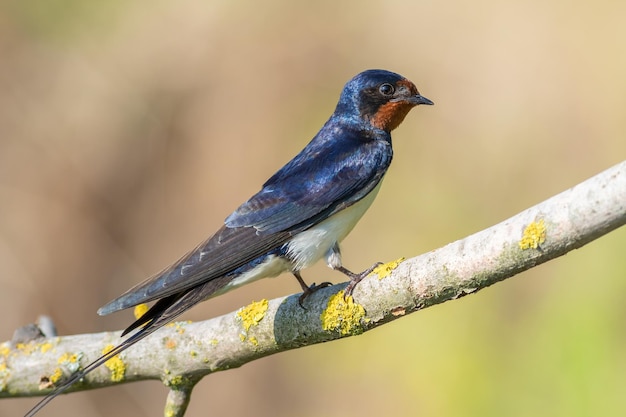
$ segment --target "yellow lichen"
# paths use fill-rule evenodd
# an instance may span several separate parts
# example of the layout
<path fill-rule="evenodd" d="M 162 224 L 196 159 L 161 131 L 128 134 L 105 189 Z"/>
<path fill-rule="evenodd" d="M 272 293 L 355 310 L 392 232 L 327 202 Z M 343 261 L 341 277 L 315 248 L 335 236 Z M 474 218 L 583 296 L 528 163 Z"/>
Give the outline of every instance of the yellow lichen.
<path fill-rule="evenodd" d="M 4 362 L 0 362 L 0 392 L 4 391 L 6 389 L 7 383 L 11 375 L 11 373 Z"/>
<path fill-rule="evenodd" d="M 119 356 L 120 355 L 116 355 L 105 362 L 104 366 L 110 370 L 111 374 L 111 381 L 116 382 L 123 381 L 126 369 L 126 366 L 122 360 Z M 103 356 L 108 353 L 116 347 L 113 345 L 109 344 L 102 351 Z"/>
<path fill-rule="evenodd" d="M 172 387 L 170 386 L 174 386 L 181 385 L 184 381 L 183 377 L 179 375 L 178 375 L 176 376 L 175 376 L 166 381 L 166 385 Z"/>
<path fill-rule="evenodd" d="M 53 344 L 49 342 L 45 342 L 40 345 L 40 349 L 41 353 L 45 353 L 47 352 L 53 348 Z"/>
<path fill-rule="evenodd" d="M 52 374 L 51 374 L 48 379 L 50 381 L 48 382 L 54 385 L 55 384 L 60 380 L 63 375 L 61 368 L 56 368 Z"/>
<path fill-rule="evenodd" d="M 15 346 L 16 350 L 20 351 L 25 354 L 29 354 L 33 353 L 36 349 L 37 348 L 37 344 L 33 342 L 28 342 L 30 343 L 17 343 Z"/>
<path fill-rule="evenodd" d="M 76 354 L 65 353 L 59 357 L 57 361 L 57 363 L 61 364 L 70 363 L 76 363 L 78 360 L 78 355 Z"/>
<path fill-rule="evenodd" d="M 82 357 L 82 353 L 68 353 L 66 352 L 57 359 L 57 363 L 67 370 L 71 372 L 75 372 L 79 369 L 80 365 L 80 360 Z"/>
<path fill-rule="evenodd" d="M 177 345 L 177 341 L 169 337 L 165 339 L 165 347 L 170 350 L 175 348 Z"/>
<path fill-rule="evenodd" d="M 346 301 L 343 290 L 331 296 L 326 307 L 320 316 L 322 328 L 327 331 L 338 331 L 343 335 L 362 333 L 362 320 L 366 322 L 364 307 L 359 304 L 354 303 L 353 299 L 350 295 Z"/>
<path fill-rule="evenodd" d="M 532 248 L 533 249 L 537 249 L 539 245 L 545 242 L 546 238 L 546 227 L 543 218 L 537 222 L 532 222 L 524 229 L 522 238 L 519 242 L 520 249 L 524 250 Z"/>
<path fill-rule="evenodd" d="M 184 334 L 185 332 L 185 325 L 189 324 L 192 322 L 190 321 L 180 321 L 176 322 L 168 323 L 167 327 L 171 327 L 175 328 L 175 331 L 180 334 Z"/>
<path fill-rule="evenodd" d="M 149 306 L 147 304 L 143 303 L 136 306 L 134 308 L 133 312 L 135 319 L 139 319 L 140 318 L 149 310 Z"/>
<path fill-rule="evenodd" d="M 264 299 L 258 302 L 254 302 L 254 301 L 247 306 L 240 309 L 237 313 L 237 315 L 240 319 L 243 327 L 246 332 L 253 326 L 257 326 L 263 318 L 268 308 L 269 303 L 267 299 Z"/>
<path fill-rule="evenodd" d="M 241 342 L 245 341 L 248 336 L 248 333 L 251 327 L 258 325 L 264 317 L 269 305 L 268 299 L 264 299 L 258 302 L 254 302 L 254 301 L 247 306 L 240 309 L 237 313 L 237 315 L 243 326 L 243 331 L 239 335 Z M 253 345 L 257 346 L 258 342 L 256 338 L 252 337 L 247 338 Z"/>
<path fill-rule="evenodd" d="M 0 356 L 6 357 L 10 354 L 11 350 L 7 343 L 3 343 L 0 347 Z"/>
<path fill-rule="evenodd" d="M 372 271 L 372 274 L 377 274 L 380 281 L 390 275 L 392 271 L 398 267 L 406 258 L 402 257 L 396 260 L 388 262 L 377 267 Z"/>

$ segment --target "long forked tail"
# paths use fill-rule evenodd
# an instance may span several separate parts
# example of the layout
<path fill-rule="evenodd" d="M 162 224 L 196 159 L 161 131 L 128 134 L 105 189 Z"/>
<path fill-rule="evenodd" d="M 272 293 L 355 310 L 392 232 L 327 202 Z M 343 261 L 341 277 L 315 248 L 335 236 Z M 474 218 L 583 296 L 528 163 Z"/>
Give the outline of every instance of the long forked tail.
<path fill-rule="evenodd" d="M 204 295 L 203 286 L 189 290 L 185 293 L 173 295 L 160 300 L 152 306 L 148 312 L 147 312 L 128 327 L 122 334 L 123 336 L 138 328 L 139 330 L 110 351 L 99 357 L 47 395 L 25 414 L 25 417 L 32 417 L 57 396 L 61 394 L 92 371 L 96 369 L 110 359 L 119 354 L 165 325 L 199 302 L 204 299 Z"/>
<path fill-rule="evenodd" d="M 150 334 L 159 328 L 147 328 L 140 330 L 107 353 L 103 355 L 88 365 L 82 370 L 78 372 L 53 391 L 47 395 L 25 414 L 25 417 L 32 417 L 57 396 L 61 394 L 74 384 L 82 379 L 88 374 L 103 364 L 107 361 L 128 348 Z"/>

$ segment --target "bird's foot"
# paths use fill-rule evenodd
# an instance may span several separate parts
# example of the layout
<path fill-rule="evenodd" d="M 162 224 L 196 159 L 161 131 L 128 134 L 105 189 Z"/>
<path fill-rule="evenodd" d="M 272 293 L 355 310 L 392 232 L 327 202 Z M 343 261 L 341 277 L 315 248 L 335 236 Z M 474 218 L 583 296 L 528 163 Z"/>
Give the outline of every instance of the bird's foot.
<path fill-rule="evenodd" d="M 332 282 L 324 282 L 318 285 L 314 283 L 309 286 L 305 283 L 301 276 L 299 272 L 293 272 L 293 276 L 294 275 L 298 281 L 303 291 L 301 295 L 298 300 L 300 307 L 304 308 L 303 303 L 306 298 L 318 290 L 332 285 Z"/>
<path fill-rule="evenodd" d="M 305 289 L 302 294 L 299 298 L 298 300 L 300 307 L 305 308 L 303 305 L 304 300 L 309 296 L 318 290 L 329 286 L 334 285 L 330 282 L 324 282 L 318 285 L 314 283 L 310 286 Z"/>
<path fill-rule="evenodd" d="M 353 291 L 356 287 L 359 282 L 372 273 L 375 269 L 383 264 L 382 262 L 378 262 L 366 270 L 359 273 L 354 273 L 350 271 L 342 266 L 335 268 L 337 270 L 343 273 L 348 276 L 350 280 L 347 286 L 344 291 L 344 300 L 351 296 Z"/>

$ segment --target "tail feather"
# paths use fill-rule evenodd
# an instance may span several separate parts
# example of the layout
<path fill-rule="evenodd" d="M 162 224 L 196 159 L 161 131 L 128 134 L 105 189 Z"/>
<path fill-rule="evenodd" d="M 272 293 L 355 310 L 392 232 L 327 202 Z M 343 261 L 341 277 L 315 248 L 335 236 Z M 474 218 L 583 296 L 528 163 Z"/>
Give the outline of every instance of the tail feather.
<path fill-rule="evenodd" d="M 179 294 L 175 294 L 159 300 L 145 313 L 141 316 L 121 333 L 121 337 L 123 337 L 130 333 L 137 328 L 147 328 L 152 326 L 155 321 L 159 319 L 167 310 L 175 304 L 177 299 L 182 296 Z"/>
<path fill-rule="evenodd" d="M 110 359 L 119 354 L 176 318 L 193 306 L 207 297 L 207 290 L 214 291 L 214 288 L 205 285 L 191 289 L 182 293 L 171 295 L 160 300 L 150 308 L 147 312 L 128 327 L 122 334 L 123 336 L 137 329 L 140 329 L 110 351 L 99 357 L 47 395 L 30 410 L 26 413 L 25 417 L 32 417 L 51 401 L 56 397 L 64 392 L 74 384 L 82 379 L 87 375 Z"/>
<path fill-rule="evenodd" d="M 26 413 L 25 417 L 32 417 L 51 401 L 56 397 L 64 392 L 74 384 L 82 379 L 88 374 L 109 360 L 149 335 L 158 329 L 160 327 L 149 327 L 141 329 L 110 351 L 93 361 L 82 370 L 75 374 L 52 392 L 47 395 L 30 410 Z"/>

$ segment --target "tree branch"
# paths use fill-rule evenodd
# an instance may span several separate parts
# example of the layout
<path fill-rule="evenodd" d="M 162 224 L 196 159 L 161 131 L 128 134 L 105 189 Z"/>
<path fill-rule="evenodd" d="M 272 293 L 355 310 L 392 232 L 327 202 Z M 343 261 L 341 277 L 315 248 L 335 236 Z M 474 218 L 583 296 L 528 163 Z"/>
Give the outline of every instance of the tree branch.
<path fill-rule="evenodd" d="M 342 299 L 345 283 L 320 290 L 306 300 L 304 310 L 298 304 L 298 295 L 255 302 L 233 313 L 196 323 L 178 322 L 168 326 L 121 354 L 67 391 L 76 391 L 147 379 L 160 379 L 171 389 L 166 406 L 172 415 L 183 415 L 193 386 L 204 376 L 213 372 L 233 368 L 274 353 L 362 333 L 418 310 L 472 293 L 580 247 L 626 223 L 626 160 L 578 185 L 490 228 L 436 250 L 402 262 L 387 264 L 359 284 L 354 293 L 354 301 Z M 102 333 L 37 339 L 27 343 L 6 342 L 0 345 L 0 398 L 45 395 L 61 379 L 100 356 L 107 347 L 119 343 L 119 332 Z"/>

